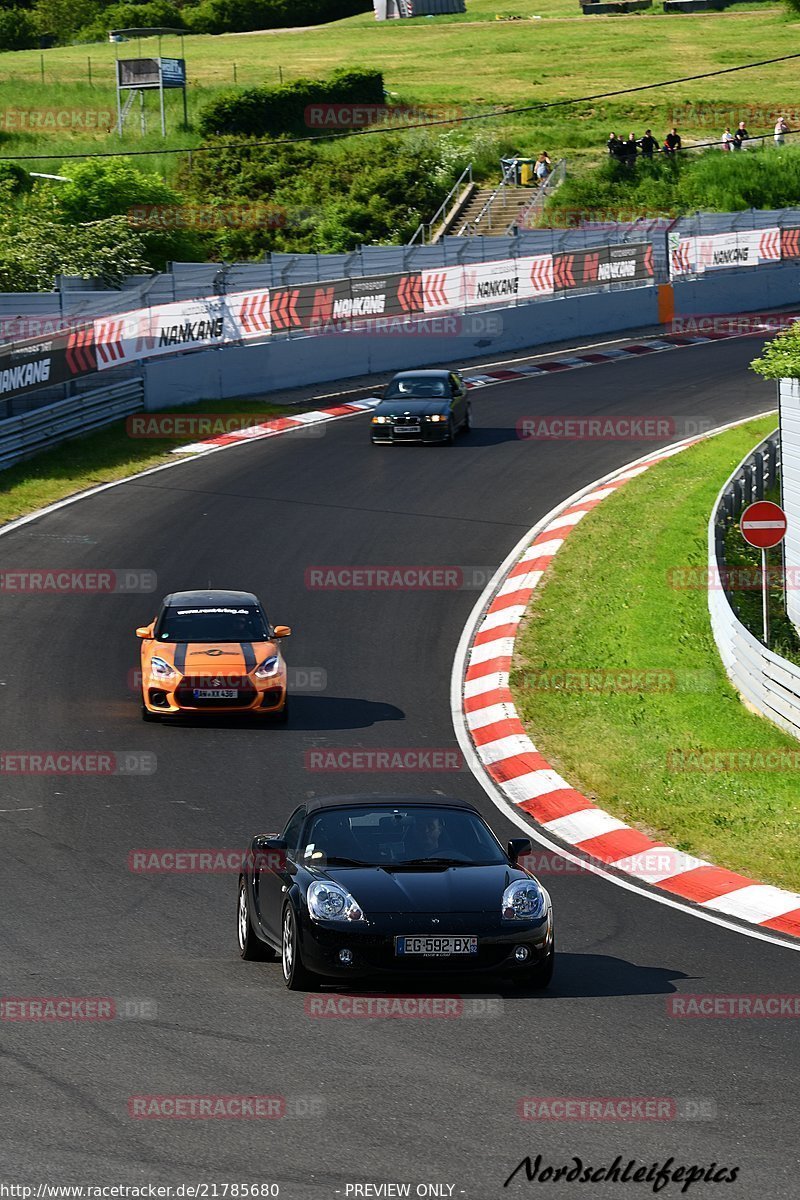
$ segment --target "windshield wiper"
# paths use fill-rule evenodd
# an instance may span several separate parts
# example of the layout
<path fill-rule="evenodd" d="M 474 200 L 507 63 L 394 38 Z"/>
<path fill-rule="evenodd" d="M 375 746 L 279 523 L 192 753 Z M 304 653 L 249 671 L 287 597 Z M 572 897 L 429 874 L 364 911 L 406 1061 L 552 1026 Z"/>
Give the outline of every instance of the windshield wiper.
<path fill-rule="evenodd" d="M 347 866 L 366 867 L 376 865 L 361 860 L 357 860 L 341 856 L 330 855 L 325 857 L 328 864 Z"/>

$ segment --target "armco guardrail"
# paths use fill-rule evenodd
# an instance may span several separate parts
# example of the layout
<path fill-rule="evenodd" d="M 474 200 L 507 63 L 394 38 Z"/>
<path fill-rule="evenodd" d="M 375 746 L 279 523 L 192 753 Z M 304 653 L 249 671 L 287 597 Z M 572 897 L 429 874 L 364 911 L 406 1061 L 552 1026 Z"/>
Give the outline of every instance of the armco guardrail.
<path fill-rule="evenodd" d="M 746 701 L 763 715 L 794 736 L 800 739 L 800 667 L 769 650 L 740 622 L 734 612 L 724 585 L 727 581 L 722 547 L 725 529 L 729 522 L 737 519 L 746 505 L 763 495 L 765 488 L 774 482 L 779 466 L 779 436 L 777 431 L 759 445 L 734 471 L 719 493 L 708 525 L 708 558 L 709 580 L 708 603 L 713 634 L 728 677 Z"/>
<path fill-rule="evenodd" d="M 117 419 L 139 411 L 144 407 L 144 394 L 142 380 L 130 380 L 96 389 L 90 392 L 35 409 L 0 423 L 0 470 L 37 452 L 57 445 L 64 441 L 102 427 Z"/>

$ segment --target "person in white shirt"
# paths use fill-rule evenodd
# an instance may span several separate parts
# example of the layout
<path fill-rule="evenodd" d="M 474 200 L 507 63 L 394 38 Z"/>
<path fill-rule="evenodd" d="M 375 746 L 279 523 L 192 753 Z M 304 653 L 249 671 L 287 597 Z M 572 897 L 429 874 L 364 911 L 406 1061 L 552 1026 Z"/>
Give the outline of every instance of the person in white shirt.
<path fill-rule="evenodd" d="M 722 147 L 723 151 L 731 151 L 734 143 L 734 135 L 730 132 L 730 127 L 726 127 L 721 138 Z"/>
<path fill-rule="evenodd" d="M 775 125 L 774 132 L 774 141 L 776 146 L 782 146 L 785 142 L 785 135 L 790 132 L 789 127 L 783 116 L 781 115 Z"/>

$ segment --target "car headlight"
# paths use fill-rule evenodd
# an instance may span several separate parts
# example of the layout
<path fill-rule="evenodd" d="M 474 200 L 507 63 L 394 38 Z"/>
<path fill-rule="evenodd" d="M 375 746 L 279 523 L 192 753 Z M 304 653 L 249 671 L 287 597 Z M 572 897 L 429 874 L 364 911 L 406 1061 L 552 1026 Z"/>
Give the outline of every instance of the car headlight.
<path fill-rule="evenodd" d="M 176 673 L 172 665 L 160 656 L 152 656 L 150 663 L 150 668 L 151 678 L 166 680 L 176 677 Z"/>
<path fill-rule="evenodd" d="M 427 420 L 434 422 L 442 422 L 446 420 L 446 416 L 439 414 L 431 414 L 427 416 Z"/>
<path fill-rule="evenodd" d="M 534 880 L 517 880 L 509 885 L 504 892 L 502 902 L 502 918 L 513 920 L 531 920 L 539 918 L 544 914 L 545 906 L 545 899 L 543 891 Z"/>
<path fill-rule="evenodd" d="M 255 676 L 260 679 L 270 678 L 278 673 L 280 666 L 280 656 L 276 654 L 269 657 L 262 662 L 255 670 Z"/>
<path fill-rule="evenodd" d="M 391 419 L 389 416 L 380 415 L 372 417 L 372 423 L 377 424 L 381 424 L 390 423 Z"/>
<path fill-rule="evenodd" d="M 366 921 L 363 912 L 351 894 L 339 885 L 331 882 L 315 881 L 309 887 L 307 893 L 307 901 L 310 917 L 315 920 Z"/>

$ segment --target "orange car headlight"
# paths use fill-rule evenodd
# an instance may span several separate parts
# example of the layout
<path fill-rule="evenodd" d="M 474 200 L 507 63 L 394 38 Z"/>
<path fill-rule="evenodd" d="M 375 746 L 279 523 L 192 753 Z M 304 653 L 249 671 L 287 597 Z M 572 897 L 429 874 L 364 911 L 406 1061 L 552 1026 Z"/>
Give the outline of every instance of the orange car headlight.
<path fill-rule="evenodd" d="M 257 668 L 255 672 L 255 676 L 260 679 L 264 679 L 273 677 L 279 672 L 280 666 L 280 655 L 273 655 L 264 660 Z"/>
<path fill-rule="evenodd" d="M 151 678 L 165 680 L 173 679 L 177 677 L 176 673 L 172 665 L 164 659 L 159 656 L 153 656 L 150 665 L 150 670 Z"/>

